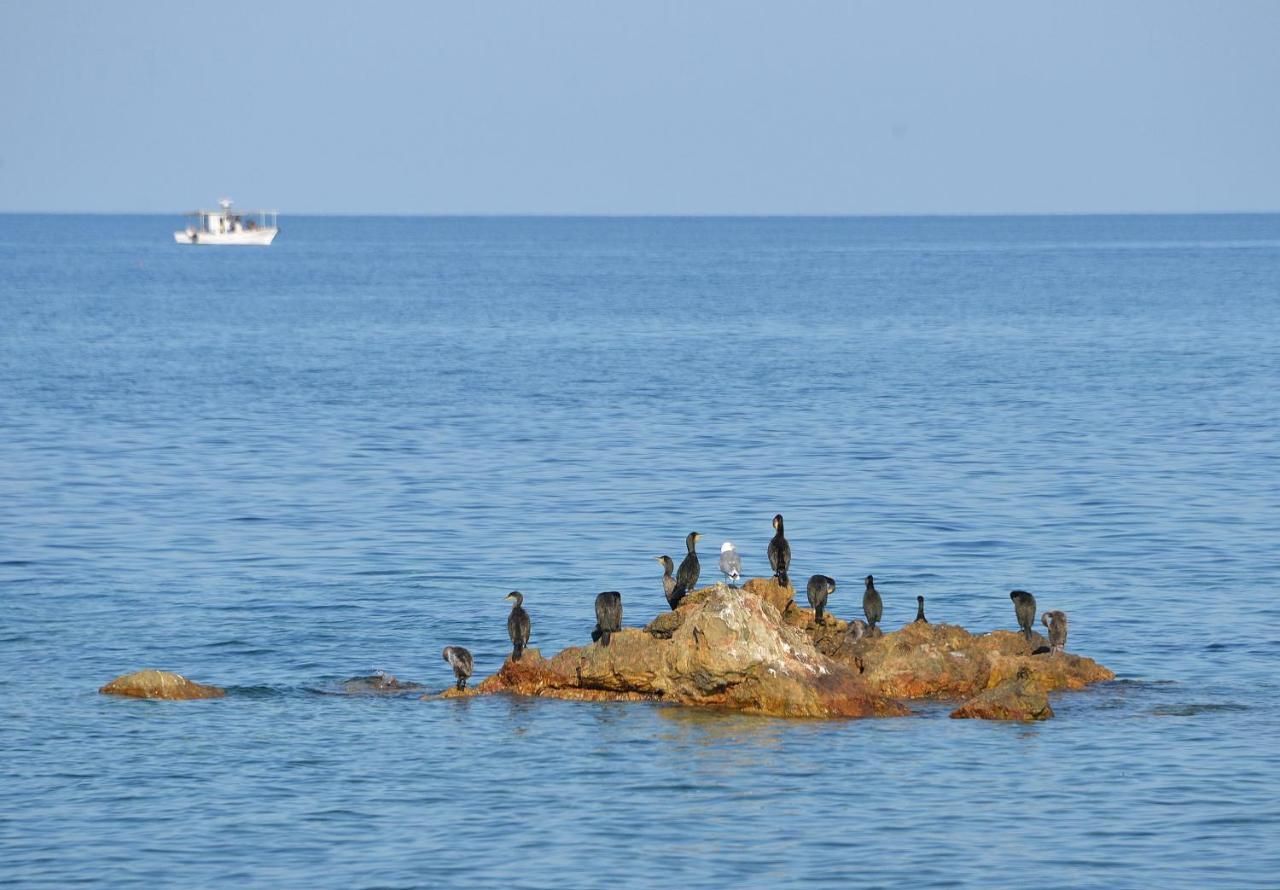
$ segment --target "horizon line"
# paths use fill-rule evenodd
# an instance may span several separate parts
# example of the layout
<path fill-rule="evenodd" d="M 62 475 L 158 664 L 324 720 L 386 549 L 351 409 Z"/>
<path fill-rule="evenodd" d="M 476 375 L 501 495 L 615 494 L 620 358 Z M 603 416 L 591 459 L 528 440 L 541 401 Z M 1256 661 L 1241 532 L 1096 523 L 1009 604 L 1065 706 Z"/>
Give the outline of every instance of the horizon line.
<path fill-rule="evenodd" d="M 917 219 L 1082 217 L 1183 216 L 1264 216 L 1280 214 L 1280 208 L 1264 210 L 1115 210 L 1093 211 L 981 211 L 870 213 L 754 212 L 627 212 L 613 213 L 591 212 L 481 212 L 327 211 L 306 210 L 292 211 L 271 211 L 295 217 L 438 219 L 826 219 Z M 188 210 L 157 211 L 147 210 L 14 210 L 0 209 L 0 216 L 179 216 L 192 212 Z M 243 212 L 254 212 L 257 208 L 244 206 Z"/>

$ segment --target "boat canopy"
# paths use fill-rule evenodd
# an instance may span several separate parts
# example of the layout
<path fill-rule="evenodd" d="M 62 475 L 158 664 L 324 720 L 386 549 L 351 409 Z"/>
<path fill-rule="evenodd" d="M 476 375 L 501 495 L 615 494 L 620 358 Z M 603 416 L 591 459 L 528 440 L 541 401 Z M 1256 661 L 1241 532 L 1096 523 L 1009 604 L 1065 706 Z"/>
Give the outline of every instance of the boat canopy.
<path fill-rule="evenodd" d="M 221 227 L 228 229 L 237 228 L 278 228 L 278 211 L 274 209 L 233 210 L 230 206 L 231 202 L 224 199 L 219 210 L 197 210 L 186 212 L 182 216 L 199 220 L 199 228 L 211 232 Z"/>

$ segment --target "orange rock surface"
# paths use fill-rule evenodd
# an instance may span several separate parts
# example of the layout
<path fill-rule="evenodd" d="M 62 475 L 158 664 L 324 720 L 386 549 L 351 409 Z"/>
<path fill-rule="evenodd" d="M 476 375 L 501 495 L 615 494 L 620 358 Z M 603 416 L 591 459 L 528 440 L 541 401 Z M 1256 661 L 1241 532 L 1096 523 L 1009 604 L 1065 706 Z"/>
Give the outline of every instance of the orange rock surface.
<path fill-rule="evenodd" d="M 1004 680 L 977 695 L 951 713 L 951 718 L 973 718 L 993 720 L 1030 721 L 1047 719 L 1053 716 L 1047 694 L 1041 686 L 1031 679 L 1029 670 L 1023 667 L 1015 677 Z"/>
<path fill-rule="evenodd" d="M 531 651 L 518 663 L 508 659 L 498 673 L 479 684 L 481 694 L 500 691 L 574 699 L 657 700 L 766 715 L 796 717 L 851 717 L 899 715 L 907 712 L 899 703 L 872 693 L 854 668 L 818 653 L 804 632 L 787 624 L 772 602 L 748 590 L 735 590 L 720 585 L 695 591 L 682 603 L 674 618 L 660 615 L 658 633 L 628 628 L 614 635 L 608 647 L 597 644 L 566 649 L 548 660 Z"/>
<path fill-rule="evenodd" d="M 175 673 L 151 669 L 143 670 L 118 677 L 100 688 L 99 693 L 139 698 L 173 700 L 184 700 L 223 697 L 226 691 L 218 687 L 199 684 Z"/>
<path fill-rule="evenodd" d="M 1044 692 L 1079 689 L 1093 683 L 1114 679 L 1114 673 L 1089 658 L 1069 653 L 1032 655 L 1032 650 L 1043 642 L 1037 635 L 1029 645 L 1020 633 L 1000 630 L 985 634 L 972 634 L 960 627 L 946 624 L 910 623 L 900 630 L 855 642 L 846 638 L 830 653 L 836 659 L 855 666 L 873 691 L 897 699 L 968 699 L 1026 671 L 1028 680 Z"/>
<path fill-rule="evenodd" d="M 616 633 L 609 647 L 596 644 L 569 648 L 548 659 L 530 649 L 519 663 L 507 660 L 500 671 L 462 695 L 501 692 L 584 700 L 652 700 L 786 717 L 858 717 L 906 714 L 903 700 L 932 699 L 967 701 L 955 714 L 993 719 L 1042 719 L 1052 715 L 1045 693 L 1073 689 L 1115 678 L 1112 672 L 1088 658 L 1073 654 L 1031 655 L 1044 640 L 1036 635 L 1030 644 L 1019 634 L 1007 630 L 975 635 L 955 625 L 914 623 L 889 633 L 878 632 L 855 642 L 847 622 L 827 614 L 819 625 L 812 610 L 796 605 L 793 589 L 758 577 L 733 590 L 721 584 L 691 592 L 676 611 L 660 613 L 644 630 L 632 628 Z"/>

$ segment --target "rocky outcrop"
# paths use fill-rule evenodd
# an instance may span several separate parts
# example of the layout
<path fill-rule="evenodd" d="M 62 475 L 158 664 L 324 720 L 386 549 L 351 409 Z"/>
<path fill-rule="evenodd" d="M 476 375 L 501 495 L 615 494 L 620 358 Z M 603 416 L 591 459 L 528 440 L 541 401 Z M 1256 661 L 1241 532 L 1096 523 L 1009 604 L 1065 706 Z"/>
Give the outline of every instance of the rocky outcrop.
<path fill-rule="evenodd" d="M 1026 672 L 1026 680 L 1044 692 L 1085 688 L 1089 684 L 1114 679 L 1114 673 L 1089 658 L 1068 653 L 1035 655 L 1030 654 L 1043 642 L 1035 634 L 1030 645 L 1019 632 L 997 631 L 986 634 L 972 634 L 961 627 L 944 624 L 912 623 L 894 632 L 854 642 L 848 634 L 830 653 L 833 658 L 856 667 L 874 693 L 898 699 L 968 699 Z"/>
<path fill-rule="evenodd" d="M 660 613 L 645 629 L 631 628 L 614 633 L 608 646 L 597 644 L 568 648 L 548 659 L 535 649 L 526 649 L 520 662 L 507 659 L 499 672 L 473 687 L 421 697 L 452 698 L 499 692 L 582 700 L 659 701 L 785 717 L 848 717 L 893 716 L 908 713 L 904 701 L 927 698 L 965 702 L 951 716 L 1004 720 L 1041 720 L 1053 716 L 1047 694 L 1114 679 L 1114 673 L 1088 658 L 1071 653 L 1033 654 L 1045 641 L 1036 633 L 1031 641 L 1010 630 L 975 635 L 956 625 L 913 623 L 890 633 L 878 631 L 857 639 L 850 624 L 829 614 L 816 622 L 813 610 L 796 605 L 794 590 L 771 579 L 751 579 L 739 590 L 720 584 L 691 592 L 676 611 Z M 171 700 L 222 697 L 225 691 L 158 670 L 144 670 L 117 678 L 99 689 L 104 694 Z M 338 687 L 345 694 L 401 694 L 422 688 L 382 673 L 345 680 Z"/>
<path fill-rule="evenodd" d="M 503 692 L 584 700 L 653 700 L 779 716 L 813 717 L 901 715 L 904 700 L 929 699 L 967 701 L 955 714 L 996 719 L 1043 719 L 1052 715 L 1046 694 L 1115 678 L 1110 671 L 1090 659 L 1070 654 L 1032 655 L 1044 640 L 1035 634 L 1031 643 L 1010 630 L 975 635 L 956 625 L 915 623 L 890 633 L 877 632 L 855 640 L 848 623 L 827 613 L 819 624 L 812 610 L 796 605 L 794 590 L 771 579 L 751 579 L 739 590 L 720 584 L 689 593 L 677 610 L 660 614 L 644 629 L 626 629 L 613 635 L 611 645 L 571 647 L 548 659 L 529 649 L 519 663 L 508 659 L 500 671 L 471 690 L 443 693 L 446 697 Z"/>
<path fill-rule="evenodd" d="M 793 612 L 796 608 L 794 588 L 790 584 L 783 586 L 774 578 L 750 578 L 743 584 L 742 589 L 755 594 L 772 605 L 784 618 L 789 612 Z"/>
<path fill-rule="evenodd" d="M 656 700 L 769 715 L 796 717 L 850 717 L 898 715 L 906 712 L 902 705 L 871 693 L 855 669 L 820 654 L 803 631 L 788 624 L 771 601 L 749 590 L 735 590 L 719 585 L 690 593 L 672 616 L 660 616 L 647 630 L 626 629 L 614 634 L 608 647 L 597 644 L 567 649 L 549 659 L 529 650 L 519 663 L 508 659 L 499 673 L 479 684 L 480 694 L 499 691 L 587 700 Z"/>
<path fill-rule="evenodd" d="M 1031 672 L 1023 666 L 1015 677 L 1004 680 L 974 697 L 950 714 L 951 718 L 975 718 L 992 720 L 1023 721 L 1045 720 L 1053 716 L 1046 691 L 1031 678 Z"/>
<path fill-rule="evenodd" d="M 794 588 L 789 585 L 780 585 L 775 578 L 753 578 L 747 580 L 740 589 L 757 596 L 774 607 L 785 624 L 805 631 L 815 643 L 830 641 L 828 648 L 835 649 L 848 628 L 848 622 L 839 619 L 829 613 L 824 614 L 822 625 L 816 624 L 814 609 L 797 606 Z M 661 613 L 644 629 L 649 633 L 662 638 L 669 638 L 691 612 L 686 607 L 697 604 L 718 589 L 732 589 L 717 585 L 697 590 L 685 597 L 679 610 Z"/>
<path fill-rule="evenodd" d="M 100 688 L 99 693 L 139 698 L 173 700 L 185 700 L 224 697 L 225 691 L 218 687 L 196 683 L 176 673 L 150 669 L 146 669 L 118 677 Z"/>

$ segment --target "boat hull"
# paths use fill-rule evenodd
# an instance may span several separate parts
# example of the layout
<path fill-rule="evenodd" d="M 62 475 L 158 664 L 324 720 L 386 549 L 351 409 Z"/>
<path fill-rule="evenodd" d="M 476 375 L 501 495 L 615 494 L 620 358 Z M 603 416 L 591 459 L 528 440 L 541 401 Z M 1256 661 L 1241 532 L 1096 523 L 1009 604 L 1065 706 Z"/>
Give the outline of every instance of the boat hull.
<path fill-rule="evenodd" d="M 260 228 L 258 229 L 221 233 L 214 233 L 188 229 L 174 232 L 175 243 L 183 244 L 216 245 L 252 245 L 263 246 L 270 245 L 278 232 L 277 228 Z"/>

